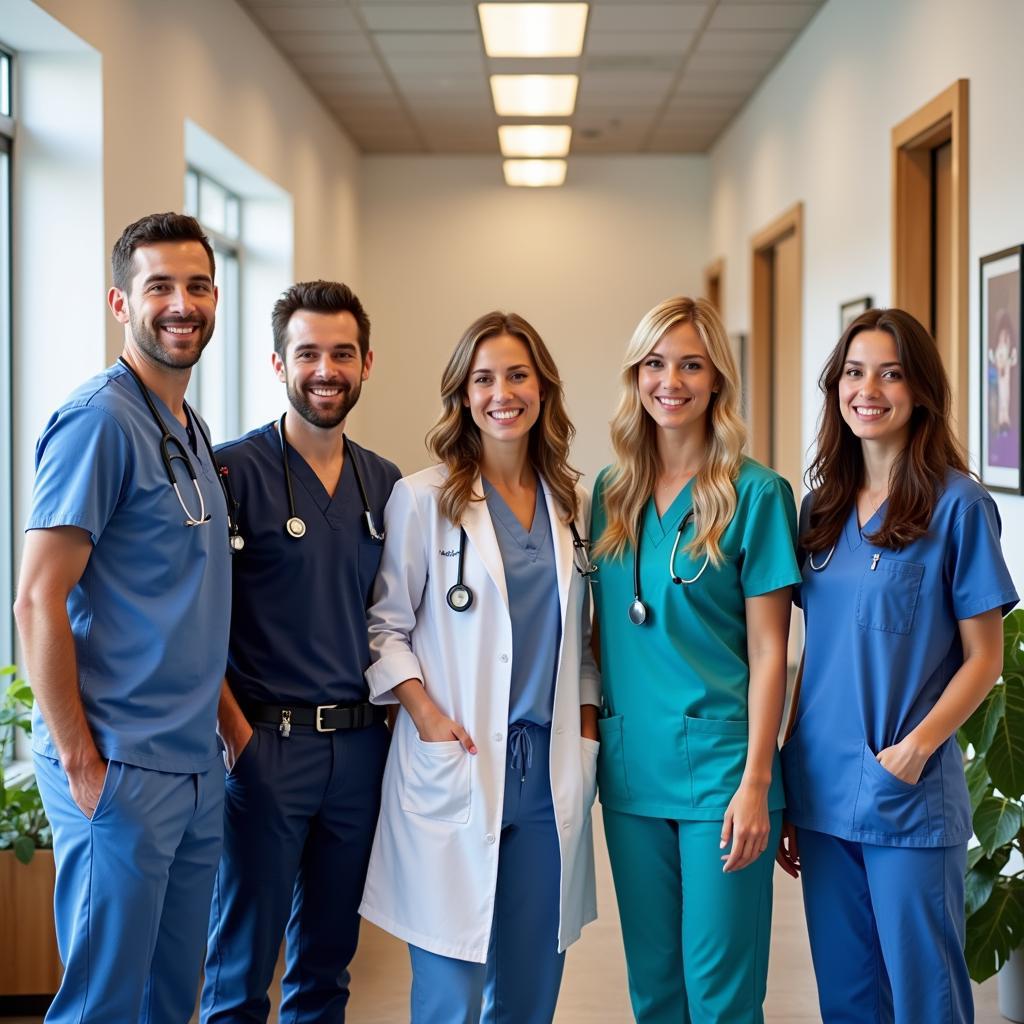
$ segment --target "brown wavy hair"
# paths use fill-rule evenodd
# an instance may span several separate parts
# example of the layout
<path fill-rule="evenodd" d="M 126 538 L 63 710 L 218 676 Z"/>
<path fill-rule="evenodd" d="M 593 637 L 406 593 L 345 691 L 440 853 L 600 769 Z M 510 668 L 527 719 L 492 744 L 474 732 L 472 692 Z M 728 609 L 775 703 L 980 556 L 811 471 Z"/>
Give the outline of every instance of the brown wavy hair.
<path fill-rule="evenodd" d="M 441 382 L 442 413 L 426 437 L 427 448 L 448 468 L 448 476 L 439 489 L 438 501 L 441 513 L 452 523 L 458 525 L 469 502 L 482 499 L 473 490 L 480 468 L 483 450 L 480 432 L 463 402 L 476 349 L 482 342 L 504 335 L 519 339 L 527 348 L 542 385 L 541 413 L 529 434 L 528 455 L 530 462 L 552 491 L 567 523 L 575 519 L 578 513 L 576 486 L 581 474 L 568 464 L 568 456 L 575 431 L 566 411 L 563 386 L 555 363 L 539 334 L 526 320 L 514 313 L 494 311 L 480 317 L 467 328 L 458 342 L 443 372 Z"/>
<path fill-rule="evenodd" d="M 886 515 L 880 529 L 866 539 L 878 546 L 898 551 L 925 534 L 949 469 L 969 474 L 964 452 L 950 425 L 951 388 L 934 339 L 911 314 L 896 308 L 867 310 L 848 326 L 828 358 L 818 381 L 824 395 L 816 452 L 804 480 L 814 495 L 808 528 L 800 539 L 801 546 L 812 554 L 829 550 L 837 541 L 865 478 L 861 443 L 844 422 L 839 407 L 838 388 L 851 341 L 864 330 L 884 331 L 894 339 L 906 383 L 915 404 L 909 424 L 909 441 L 892 466 Z"/>

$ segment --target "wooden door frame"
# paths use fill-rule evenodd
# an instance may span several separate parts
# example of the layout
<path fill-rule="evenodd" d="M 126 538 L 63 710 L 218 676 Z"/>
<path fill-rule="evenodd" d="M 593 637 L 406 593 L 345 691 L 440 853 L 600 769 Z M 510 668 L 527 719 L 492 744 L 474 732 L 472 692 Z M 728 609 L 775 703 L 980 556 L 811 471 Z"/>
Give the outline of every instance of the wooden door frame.
<path fill-rule="evenodd" d="M 892 161 L 892 304 L 918 315 L 924 303 L 931 303 L 930 269 L 931 221 L 931 151 L 947 141 L 951 144 L 953 207 L 951 214 L 951 243 L 953 251 L 951 274 L 949 360 L 948 372 L 953 395 L 952 411 L 959 438 L 967 444 L 969 429 L 969 160 L 968 134 L 969 80 L 959 79 L 928 103 L 893 127 L 891 135 Z M 929 266 L 929 281 L 922 285 L 919 268 Z"/>
<path fill-rule="evenodd" d="M 713 281 L 717 283 L 718 300 L 716 311 L 724 323 L 724 288 L 723 284 L 724 278 L 725 261 L 722 256 L 705 265 L 703 272 L 703 296 L 710 301 Z"/>
<path fill-rule="evenodd" d="M 752 279 L 751 334 L 748 366 L 749 424 L 751 436 L 751 452 L 754 458 L 769 466 L 772 460 L 771 440 L 772 434 L 771 413 L 774 371 L 771 348 L 772 330 L 772 269 L 773 249 L 780 240 L 791 233 L 795 236 L 799 271 L 798 280 L 799 335 L 797 339 L 802 361 L 803 299 L 804 205 L 798 202 L 751 237 Z"/>

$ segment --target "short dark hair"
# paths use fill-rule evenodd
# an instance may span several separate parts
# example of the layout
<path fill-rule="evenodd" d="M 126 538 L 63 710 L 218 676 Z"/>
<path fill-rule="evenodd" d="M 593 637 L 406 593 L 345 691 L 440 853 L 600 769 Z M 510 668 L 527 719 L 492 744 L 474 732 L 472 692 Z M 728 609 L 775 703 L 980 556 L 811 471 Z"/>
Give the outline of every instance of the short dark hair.
<path fill-rule="evenodd" d="M 129 291 L 133 274 L 133 256 L 136 249 L 143 246 L 165 242 L 196 241 L 202 245 L 209 259 L 211 280 L 215 274 L 215 260 L 212 246 L 198 221 L 193 217 L 172 212 L 147 215 L 126 227 L 113 247 L 111 259 L 113 282 L 114 286 L 122 291 Z"/>
<path fill-rule="evenodd" d="M 292 315 L 301 310 L 326 314 L 348 312 L 356 319 L 361 356 L 364 360 L 369 350 L 370 334 L 370 320 L 361 303 L 350 287 L 342 283 L 318 280 L 310 282 L 299 282 L 288 288 L 275 303 L 272 315 L 273 338 L 275 352 L 283 360 L 287 343 L 287 328 Z"/>

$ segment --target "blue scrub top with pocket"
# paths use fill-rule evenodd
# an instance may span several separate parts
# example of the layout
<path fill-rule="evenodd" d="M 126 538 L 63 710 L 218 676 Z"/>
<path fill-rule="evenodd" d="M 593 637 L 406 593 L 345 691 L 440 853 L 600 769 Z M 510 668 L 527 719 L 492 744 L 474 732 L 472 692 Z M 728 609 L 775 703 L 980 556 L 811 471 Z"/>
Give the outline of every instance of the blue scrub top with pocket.
<path fill-rule="evenodd" d="M 692 481 L 685 486 L 661 518 L 651 498 L 645 507 L 639 546 L 642 597 L 648 611 L 646 623 L 636 626 L 626 616 L 633 599 L 633 548 L 628 548 L 622 558 L 599 557 L 593 592 L 599 622 L 605 714 L 599 723 L 602 743 L 599 765 L 600 802 L 614 811 L 679 820 L 720 820 L 738 786 L 746 763 L 748 739 L 748 672 L 745 600 L 799 583 L 800 576 L 795 554 L 796 512 L 791 487 L 780 475 L 750 459 L 744 459 L 736 482 L 737 511 L 720 539 L 725 561 L 717 567 L 710 565 L 693 584 L 676 585 L 670 577 L 670 555 L 678 526 L 692 506 Z M 676 575 L 690 580 L 704 562 L 684 550 L 695 534 L 692 523 L 684 532 L 673 564 Z M 606 525 L 603 496 L 609 470 L 603 470 L 595 485 L 590 536 L 597 542 Z M 784 801 L 777 756 L 769 796 L 769 810 L 781 810 Z"/>
<path fill-rule="evenodd" d="M 356 459 L 377 529 L 383 529 L 383 510 L 400 473 L 394 464 L 352 442 L 333 496 L 329 494 L 309 464 L 289 444 L 288 455 L 296 513 L 306 524 L 306 534 L 296 540 L 284 528 L 290 513 L 276 420 L 216 449 L 220 464 L 228 470 L 232 492 L 238 503 L 237 522 L 246 546 L 233 557 L 234 596 L 227 677 L 235 697 L 258 703 L 308 705 L 363 702 L 369 697 L 363 674 L 369 663 L 366 611 L 382 553 L 382 542 L 370 537 L 351 460 Z"/>
<path fill-rule="evenodd" d="M 882 526 L 886 504 L 860 529 L 855 507 L 850 513 L 829 561 L 827 551 L 812 555 L 817 572 L 804 555 L 802 585 L 796 599 L 803 608 L 806 622 L 805 663 L 796 721 L 782 753 L 787 800 L 787 819 L 797 826 L 856 842 L 903 847 L 941 847 L 966 842 L 972 831 L 970 805 L 958 743 L 951 736 L 928 761 L 919 782 L 913 786 L 891 775 L 876 759 L 877 752 L 900 741 L 926 717 L 963 661 L 958 622 L 998 607 L 1006 615 L 1019 600 L 1000 549 L 1000 518 L 994 501 L 976 480 L 950 471 L 926 534 L 899 552 L 874 546 L 867 538 Z M 806 496 L 801 512 L 801 530 L 807 529 L 813 495 Z"/>
<path fill-rule="evenodd" d="M 161 434 L 128 370 L 118 363 L 82 384 L 49 419 L 37 444 L 35 485 L 27 530 L 74 526 L 87 531 L 94 546 L 84 573 L 67 598 L 68 612 L 75 643 L 81 700 L 98 749 L 104 758 L 163 772 L 194 773 L 208 770 L 219 758 L 215 715 L 226 661 L 231 597 L 230 557 L 225 499 L 205 442 L 190 435 L 155 394 L 150 393 L 167 427 L 189 454 L 210 521 L 190 528 L 161 461 Z M 58 755 L 37 705 L 33 722 L 33 751 L 58 760 Z M 182 498 L 193 516 L 199 513 L 199 499 L 183 469 L 178 476 Z"/>

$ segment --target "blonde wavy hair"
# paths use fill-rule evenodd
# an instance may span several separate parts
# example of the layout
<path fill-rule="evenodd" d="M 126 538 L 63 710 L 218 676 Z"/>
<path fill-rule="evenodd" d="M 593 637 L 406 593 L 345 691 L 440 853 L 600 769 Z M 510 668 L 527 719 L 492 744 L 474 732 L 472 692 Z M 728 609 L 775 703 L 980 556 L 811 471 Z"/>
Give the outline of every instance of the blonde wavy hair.
<path fill-rule="evenodd" d="M 693 490 L 697 533 L 685 550 L 693 557 L 705 552 L 715 567 L 723 561 L 720 541 L 735 512 L 737 499 L 734 483 L 741 466 L 747 431 L 739 412 L 740 402 L 739 373 L 723 324 L 712 305 L 706 300 L 677 297 L 660 302 L 641 319 L 627 347 L 622 368 L 622 392 L 611 426 L 611 440 L 616 457 L 603 492 L 606 526 L 593 554 L 622 558 L 628 546 L 636 547 L 640 514 L 654 490 L 660 466 L 656 443 L 656 425 L 641 403 L 638 385 L 639 366 L 669 330 L 683 323 L 691 323 L 705 346 L 718 378 L 707 413 L 707 446 L 705 458 L 694 479 Z"/>
<path fill-rule="evenodd" d="M 447 480 L 440 486 L 438 499 L 440 511 L 454 525 L 460 524 L 466 508 L 474 498 L 473 489 L 482 461 L 483 445 L 479 430 L 464 403 L 469 375 L 477 348 L 482 342 L 504 335 L 518 339 L 526 346 L 541 382 L 542 396 L 540 418 L 530 431 L 528 457 L 535 470 L 543 477 L 554 496 L 567 524 L 579 514 L 576 486 L 581 474 L 568 464 L 568 456 L 575 430 L 566 412 L 562 382 L 550 353 L 537 331 L 518 314 L 494 311 L 480 317 L 469 326 L 458 342 L 442 374 L 441 387 L 442 413 L 426 437 L 427 448 L 448 468 Z"/>

